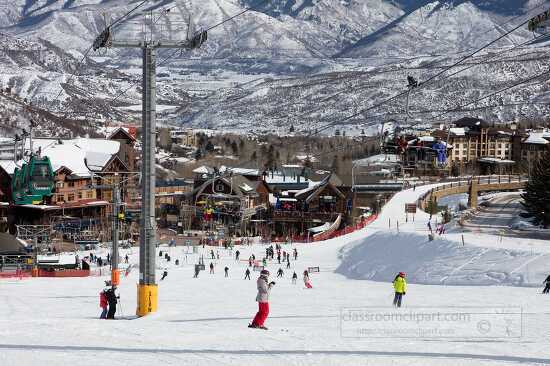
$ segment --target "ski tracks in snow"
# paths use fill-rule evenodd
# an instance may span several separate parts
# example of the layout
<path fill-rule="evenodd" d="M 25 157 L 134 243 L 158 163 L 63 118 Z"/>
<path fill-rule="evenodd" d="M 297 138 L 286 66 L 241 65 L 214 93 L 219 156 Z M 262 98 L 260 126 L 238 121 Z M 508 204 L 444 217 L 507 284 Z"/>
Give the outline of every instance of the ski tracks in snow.
<path fill-rule="evenodd" d="M 482 252 L 472 257 L 467 261 L 463 264 L 455 268 L 448 276 L 444 276 L 441 280 L 441 283 L 444 284 L 447 279 L 451 277 L 456 273 L 461 270 L 468 265 L 474 262 L 480 258 L 491 249 L 489 248 L 485 248 Z"/>

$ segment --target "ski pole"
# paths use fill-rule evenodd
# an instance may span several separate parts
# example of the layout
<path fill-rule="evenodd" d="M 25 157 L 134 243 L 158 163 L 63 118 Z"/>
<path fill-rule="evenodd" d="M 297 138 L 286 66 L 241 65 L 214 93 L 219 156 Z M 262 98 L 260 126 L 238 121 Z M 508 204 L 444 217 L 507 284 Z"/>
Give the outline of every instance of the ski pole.
<path fill-rule="evenodd" d="M 119 305 L 120 303 L 119 309 L 119 313 L 121 314 L 118 314 L 122 317 L 124 317 L 124 315 L 122 307 L 122 303 L 119 297 Z"/>

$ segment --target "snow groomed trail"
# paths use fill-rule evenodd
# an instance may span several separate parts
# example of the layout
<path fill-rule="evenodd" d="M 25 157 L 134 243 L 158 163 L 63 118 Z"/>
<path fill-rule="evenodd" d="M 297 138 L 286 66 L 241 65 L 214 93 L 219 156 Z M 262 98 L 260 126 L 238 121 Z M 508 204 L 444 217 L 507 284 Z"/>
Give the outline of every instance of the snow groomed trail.
<path fill-rule="evenodd" d="M 402 311 L 410 312 L 422 306 L 442 310 L 463 306 L 485 309 L 516 307 L 522 310 L 520 329 L 514 328 L 512 336 L 479 338 L 479 333 L 470 328 L 471 336 L 451 337 L 428 335 L 394 338 L 370 336 L 348 337 L 343 330 L 344 310 L 348 308 L 390 308 L 393 295 L 392 283 L 382 275 L 393 270 L 378 270 L 376 281 L 354 279 L 351 266 L 355 264 L 357 273 L 365 274 L 359 262 L 368 263 L 371 250 L 358 249 L 378 237 L 389 246 L 386 266 L 415 261 L 415 252 L 405 253 L 402 246 L 392 247 L 396 229 L 388 229 L 388 219 L 400 221 L 400 235 L 412 235 L 406 240 L 412 243 L 414 235 L 423 236 L 425 221 L 418 212 L 414 223 L 404 224 L 404 203 L 413 202 L 423 187 L 417 187 L 416 192 L 401 191 L 386 206 L 379 219 L 363 230 L 324 242 L 297 245 L 299 256 L 288 271 L 283 265 L 284 279 L 273 276 L 280 266 L 274 261 L 267 265 L 276 284 L 271 294 L 270 315 L 267 321 L 268 331 L 248 329 L 247 325 L 257 310 L 255 280 L 257 273 L 253 272 L 252 281 L 243 280 L 246 262 L 235 262 L 233 254 L 220 248 L 214 275 L 202 272 L 198 279 L 193 279 L 193 265 L 200 254 L 188 254 L 187 248 L 165 248 L 173 258 L 170 263 L 159 259 L 158 273 L 168 269 L 168 277 L 159 284 L 159 312 L 148 317 L 135 319 L 137 271 L 132 271 L 120 286 L 122 305 L 121 320 L 99 320 L 98 294 L 106 277 L 46 279 L 0 280 L 0 365 L 147 365 L 476 365 L 550 365 L 548 325 L 550 321 L 549 298 L 531 287 L 468 285 L 445 286 L 467 269 L 449 266 L 448 278 L 431 285 L 409 284 Z M 320 273 L 310 274 L 314 289 L 306 290 L 300 280 L 302 271 L 310 266 L 320 266 Z M 254 245 L 240 248 L 242 259 L 253 253 L 260 258 L 266 247 Z M 355 262 L 342 261 L 338 256 L 349 254 L 354 250 L 360 251 Z M 138 261 L 137 249 L 122 252 L 122 258 L 128 252 L 131 264 Z M 299 276 L 298 284 L 292 285 L 290 278 L 294 270 Z M 228 265 L 230 277 L 224 279 L 223 268 Z M 286 244 L 282 250 L 290 251 L 293 246 Z M 174 266 L 175 259 L 180 259 L 182 265 Z M 433 272 L 443 270 L 425 266 Z M 480 249 L 472 244 L 467 250 Z M 350 264 L 346 274 L 342 267 Z M 206 258 L 210 248 L 203 249 Z M 98 251 L 104 258 L 107 251 Z"/>

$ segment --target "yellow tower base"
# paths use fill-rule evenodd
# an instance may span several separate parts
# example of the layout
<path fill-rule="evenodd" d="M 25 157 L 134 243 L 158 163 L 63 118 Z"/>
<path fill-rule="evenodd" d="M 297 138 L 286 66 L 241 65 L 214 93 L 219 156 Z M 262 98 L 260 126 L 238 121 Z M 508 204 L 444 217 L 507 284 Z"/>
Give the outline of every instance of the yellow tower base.
<path fill-rule="evenodd" d="M 158 299 L 158 287 L 156 284 L 152 285 L 143 285 L 137 284 L 137 299 L 138 301 L 136 315 L 141 317 L 146 315 L 157 311 Z"/>

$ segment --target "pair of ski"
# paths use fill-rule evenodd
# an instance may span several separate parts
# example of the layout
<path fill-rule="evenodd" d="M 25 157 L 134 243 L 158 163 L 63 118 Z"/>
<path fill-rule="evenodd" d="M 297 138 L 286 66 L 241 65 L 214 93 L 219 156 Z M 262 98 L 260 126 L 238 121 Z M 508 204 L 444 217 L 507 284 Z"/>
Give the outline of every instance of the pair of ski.
<path fill-rule="evenodd" d="M 258 326 L 251 324 L 250 325 L 249 323 L 248 328 L 257 329 L 269 330 L 268 329 L 268 328 L 264 326 Z"/>

